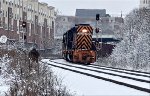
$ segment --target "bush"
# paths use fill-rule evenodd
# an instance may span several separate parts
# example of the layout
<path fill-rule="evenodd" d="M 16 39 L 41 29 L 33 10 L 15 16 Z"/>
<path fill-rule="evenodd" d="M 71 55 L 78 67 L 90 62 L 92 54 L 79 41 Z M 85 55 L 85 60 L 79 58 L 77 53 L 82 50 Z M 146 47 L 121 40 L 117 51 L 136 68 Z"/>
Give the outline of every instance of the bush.
<path fill-rule="evenodd" d="M 70 91 L 67 91 L 66 87 L 62 85 L 60 79 L 54 75 L 51 69 L 45 64 L 41 62 L 37 63 L 36 62 L 32 62 L 28 57 L 28 51 L 24 50 L 14 50 L 14 55 L 9 57 L 9 63 L 7 64 L 7 68 L 4 77 L 10 78 L 11 81 L 9 82 L 11 86 L 9 92 L 5 95 L 10 96 L 71 96 L 73 95 L 68 92 Z"/>

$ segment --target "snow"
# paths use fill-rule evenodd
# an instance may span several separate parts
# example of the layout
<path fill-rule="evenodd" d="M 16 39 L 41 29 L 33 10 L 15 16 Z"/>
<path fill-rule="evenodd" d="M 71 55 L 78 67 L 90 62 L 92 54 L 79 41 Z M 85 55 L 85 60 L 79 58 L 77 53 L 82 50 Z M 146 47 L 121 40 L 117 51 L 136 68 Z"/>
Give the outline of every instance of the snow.
<path fill-rule="evenodd" d="M 0 74 L 0 96 L 5 96 L 5 94 L 9 89 L 10 86 L 6 84 L 6 80 L 3 78 L 2 77 Z"/>
<path fill-rule="evenodd" d="M 135 9 L 129 13 L 126 17 L 121 31 L 122 31 L 123 35 L 123 40 L 119 43 L 117 45 L 113 51 L 112 55 L 110 56 L 110 60 L 113 61 L 113 64 L 110 65 L 122 68 L 121 67 L 129 69 L 129 68 L 131 69 L 145 71 L 150 72 L 150 22 L 149 24 L 150 18 L 150 11 L 144 8 L 142 9 Z"/>
<path fill-rule="evenodd" d="M 150 96 L 150 94 L 130 88 L 106 81 L 99 79 L 97 79 L 83 75 L 72 72 L 58 68 L 54 67 L 51 67 L 55 74 L 59 77 L 63 79 L 62 83 L 66 86 L 69 91 L 77 96 L 94 96 L 92 95 L 101 96 L 119 96 L 127 96 L 132 95 L 137 96 Z M 5 96 L 5 93 L 8 92 L 10 86 L 8 85 L 6 81 L 9 81 L 4 78 L 3 79 L 1 74 L 0 76 L 0 96 Z M 66 63 L 66 61 L 61 59 L 58 59 L 57 62 Z M 44 59 L 41 61 L 50 62 L 49 59 Z M 3 63 L 2 65 L 4 65 Z M 79 66 L 81 66 L 80 64 Z M 76 68 L 75 70 L 77 70 Z"/>
<path fill-rule="evenodd" d="M 81 71 L 79 72 L 83 72 L 91 74 L 98 76 L 102 77 L 100 76 L 114 80 L 121 81 L 119 82 L 124 82 L 128 84 L 134 85 L 145 88 L 150 89 L 150 87 L 147 83 L 143 82 L 141 82 L 133 80 L 120 77 L 116 76 L 112 76 L 107 74 L 94 72 L 93 71 L 85 70 L 77 68 L 72 68 L 70 69 Z M 62 59 L 57 59 L 59 60 L 52 60 L 56 62 L 62 63 L 62 62 L 70 64 L 71 63 L 69 63 Z M 69 67 L 64 65 L 58 64 L 58 66 L 61 66 L 67 68 L 71 68 Z M 51 62 L 51 64 L 55 64 L 56 66 L 56 63 Z M 111 71 L 108 73 L 114 73 L 116 72 L 111 72 Z M 82 66 L 82 68 L 85 67 L 87 66 Z M 73 64 L 72 64 L 74 66 L 78 66 Z M 88 69 L 90 69 L 89 67 Z M 128 76 L 130 76 L 129 74 Z M 142 77 L 141 79 L 143 79 Z"/>
<path fill-rule="evenodd" d="M 6 65 L 8 61 L 9 63 L 9 60 L 7 60 L 7 56 L 2 57 L 4 58 L 0 58 L 0 68 L 1 66 L 0 73 L 0 96 L 5 96 L 5 93 L 7 93 L 9 89 L 10 85 L 8 83 L 9 79 L 8 81 L 8 78 L 3 78 L 5 73 L 4 69 L 5 71 L 6 69 Z"/>
<path fill-rule="evenodd" d="M 51 69 L 53 69 L 56 74 L 57 72 L 57 75 L 62 77 L 64 78 L 63 83 L 71 90 L 75 90 L 72 92 L 76 92 L 77 95 L 119 95 L 117 96 L 122 95 L 141 95 L 148 96 L 148 93 L 141 92 L 133 89 L 118 85 L 106 81 L 100 80 L 86 76 L 77 74 L 72 72 L 66 71 L 62 69 L 52 67 L 54 68 Z"/>
<path fill-rule="evenodd" d="M 76 73 L 65 70 L 59 68 L 53 67 L 51 65 L 53 72 L 54 70 L 54 74 L 57 74 L 58 77 L 63 78 L 63 83 L 66 87 L 70 89 L 70 92 L 75 93 L 76 93 L 77 96 L 88 96 L 86 95 L 91 96 L 92 95 L 105 96 L 103 95 L 108 96 L 108 95 L 111 96 L 123 96 L 121 95 L 126 96 L 132 95 L 136 96 L 138 95 L 139 96 L 150 96 L 150 94 L 145 92 L 140 91 L 130 88 L 124 86 L 118 85 L 117 84 L 102 80 L 98 79 L 97 79 L 83 75 Z M 57 60 L 60 62 L 65 63 L 65 61 L 63 61 Z M 44 60 L 42 61 L 48 62 L 48 60 Z"/>
<path fill-rule="evenodd" d="M 93 70 L 101 71 L 109 73 L 116 74 L 124 76 L 128 76 L 133 77 L 139 79 L 146 80 L 150 80 L 150 78 L 149 77 L 137 76 L 132 75 L 130 76 L 129 74 L 121 73 L 116 72 L 108 70 L 97 69 L 90 67 L 92 68 L 90 68 L 87 66 L 80 65 L 74 64 L 69 63 L 62 59 L 58 59 L 56 62 L 62 63 L 63 62 L 66 64 L 70 65 L 70 64 L 74 66 L 78 66 L 76 67 L 80 66 L 79 67 L 81 66 L 82 68 L 86 68 Z M 133 72 L 127 72 L 130 73 L 134 73 L 138 74 L 140 73 Z M 110 68 L 106 68 L 105 66 L 105 69 L 112 69 Z M 145 75 L 146 74 L 142 73 L 141 74 Z M 150 75 L 146 75 L 146 76 L 150 76 Z M 54 59 L 53 61 L 55 61 Z M 103 68 L 104 68 L 104 67 L 103 66 Z"/>

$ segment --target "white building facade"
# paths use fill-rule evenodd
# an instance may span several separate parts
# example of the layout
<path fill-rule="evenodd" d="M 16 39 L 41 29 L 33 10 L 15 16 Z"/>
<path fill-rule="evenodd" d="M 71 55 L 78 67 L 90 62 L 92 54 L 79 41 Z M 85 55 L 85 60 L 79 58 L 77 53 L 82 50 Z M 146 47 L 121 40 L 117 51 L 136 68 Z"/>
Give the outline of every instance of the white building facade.
<path fill-rule="evenodd" d="M 140 8 L 146 8 L 150 9 L 150 0 L 140 0 Z"/>
<path fill-rule="evenodd" d="M 51 49 L 53 45 L 54 39 L 55 23 L 56 15 L 55 8 L 52 6 L 47 5 L 49 4 L 42 2 L 37 1 L 39 0 L 0 0 L 0 37 L 1 35 L 5 35 L 8 37 L 9 41 L 20 42 L 25 42 L 28 48 L 29 47 L 33 45 L 36 45 L 38 49 L 42 50 L 45 49 Z M 26 22 L 26 26 L 24 29 L 22 26 L 22 22 Z"/>

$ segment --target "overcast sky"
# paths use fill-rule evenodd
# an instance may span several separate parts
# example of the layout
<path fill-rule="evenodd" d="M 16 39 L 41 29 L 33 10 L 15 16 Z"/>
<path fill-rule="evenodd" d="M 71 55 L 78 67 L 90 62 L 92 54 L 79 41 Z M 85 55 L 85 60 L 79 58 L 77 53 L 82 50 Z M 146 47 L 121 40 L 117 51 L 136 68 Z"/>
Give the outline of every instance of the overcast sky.
<path fill-rule="evenodd" d="M 128 14 L 132 9 L 140 7 L 139 6 L 139 4 L 140 0 L 38 0 L 41 2 L 45 2 L 49 4 L 49 6 L 53 6 L 62 13 L 60 14 L 63 15 L 69 15 L 74 16 L 75 14 L 75 10 L 78 9 L 82 9 L 80 8 L 85 9 L 106 9 L 107 14 L 119 15 L 121 12 L 122 10 L 123 14 Z"/>

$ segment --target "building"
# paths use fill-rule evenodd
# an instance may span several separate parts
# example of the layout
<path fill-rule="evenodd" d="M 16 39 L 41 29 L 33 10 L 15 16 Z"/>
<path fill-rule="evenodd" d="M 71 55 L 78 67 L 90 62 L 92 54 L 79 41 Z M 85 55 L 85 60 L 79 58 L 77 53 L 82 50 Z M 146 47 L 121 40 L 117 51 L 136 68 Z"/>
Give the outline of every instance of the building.
<path fill-rule="evenodd" d="M 140 0 L 140 8 L 146 8 L 150 9 L 150 0 Z"/>
<path fill-rule="evenodd" d="M 54 7 L 50 6 L 46 3 L 40 2 L 37 0 L 1 0 L 0 3 L 0 37 L 1 35 L 5 35 L 8 37 L 8 41 L 11 42 L 17 42 L 25 44 L 26 47 L 36 46 L 39 49 L 51 49 L 54 41 L 55 21 L 56 18 L 55 9 Z M 23 28 L 23 23 L 25 23 L 25 25 Z"/>
<path fill-rule="evenodd" d="M 76 16 L 58 16 L 56 19 L 56 30 L 55 37 L 58 38 L 62 38 L 63 34 L 64 33 L 72 27 L 76 25 L 74 24 L 90 24 L 93 28 L 95 31 L 96 25 L 96 15 L 98 12 L 101 12 L 101 13 L 100 15 L 100 19 L 98 23 L 98 27 L 99 27 L 101 31 L 97 34 L 93 31 L 94 33 L 93 37 L 94 39 L 97 35 L 100 39 L 101 36 L 105 38 L 113 38 L 111 37 L 119 38 L 123 38 L 121 37 L 123 33 L 121 33 L 121 26 L 123 25 L 124 21 L 122 17 L 111 17 L 107 15 L 106 14 L 106 10 L 102 12 L 100 10 L 102 9 L 94 9 L 96 10 L 92 9 L 91 10 L 89 9 L 85 9 L 85 12 L 82 8 L 81 10 L 77 9 L 76 12 Z M 88 16 L 86 15 L 87 13 L 86 14 L 87 10 L 89 15 Z M 78 12 L 83 12 L 82 15 Z M 90 11 L 91 13 L 91 14 L 89 13 Z M 94 12 L 91 11 L 93 10 Z"/>
<path fill-rule="evenodd" d="M 104 9 L 76 9 L 75 17 L 76 15 L 76 17 L 85 18 L 91 18 L 95 17 L 95 14 L 100 14 L 100 17 L 106 17 L 107 13 L 106 15 L 106 10 Z"/>
<path fill-rule="evenodd" d="M 75 16 L 68 16 L 58 15 L 56 19 L 56 24 L 55 28 L 56 26 L 55 30 L 56 28 L 55 34 L 55 38 L 62 38 L 64 32 L 65 32 L 69 29 L 73 27 L 75 24 L 75 18 L 76 20 Z"/>

